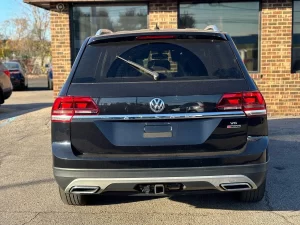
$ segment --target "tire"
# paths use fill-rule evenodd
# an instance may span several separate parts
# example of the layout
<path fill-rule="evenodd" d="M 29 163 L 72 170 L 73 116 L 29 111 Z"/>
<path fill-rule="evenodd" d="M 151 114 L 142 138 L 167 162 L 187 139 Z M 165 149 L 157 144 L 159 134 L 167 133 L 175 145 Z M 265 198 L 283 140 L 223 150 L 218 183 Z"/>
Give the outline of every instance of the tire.
<path fill-rule="evenodd" d="M 266 188 L 266 178 L 263 182 L 257 189 L 249 191 L 240 192 L 239 195 L 239 200 L 243 202 L 258 202 L 262 200 L 264 196 Z"/>
<path fill-rule="evenodd" d="M 3 104 L 4 102 L 4 95 L 2 90 L 0 87 L 0 104 Z"/>
<path fill-rule="evenodd" d="M 61 199 L 62 200 L 64 204 L 71 205 L 78 205 L 82 206 L 87 204 L 87 196 L 85 195 L 81 195 L 75 194 L 65 193 L 63 189 L 59 188 L 59 192 Z"/>
<path fill-rule="evenodd" d="M 21 90 L 24 91 L 27 89 L 26 84 L 25 86 L 25 82 L 21 87 Z"/>

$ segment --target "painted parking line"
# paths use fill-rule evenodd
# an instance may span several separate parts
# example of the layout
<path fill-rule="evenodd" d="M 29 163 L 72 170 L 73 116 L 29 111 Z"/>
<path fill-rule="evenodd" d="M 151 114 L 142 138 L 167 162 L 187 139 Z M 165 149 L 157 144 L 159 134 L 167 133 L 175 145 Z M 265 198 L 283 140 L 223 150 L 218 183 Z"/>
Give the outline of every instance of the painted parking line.
<path fill-rule="evenodd" d="M 8 119 L 7 119 L 0 123 L 0 128 L 3 127 L 7 125 L 16 119 L 18 117 L 12 117 Z"/>

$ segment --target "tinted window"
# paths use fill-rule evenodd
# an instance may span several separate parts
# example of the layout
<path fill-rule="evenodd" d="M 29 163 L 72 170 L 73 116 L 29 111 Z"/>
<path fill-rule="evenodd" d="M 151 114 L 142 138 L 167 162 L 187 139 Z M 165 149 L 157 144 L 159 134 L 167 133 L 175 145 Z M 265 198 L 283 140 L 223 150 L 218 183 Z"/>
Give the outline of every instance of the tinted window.
<path fill-rule="evenodd" d="M 180 4 L 180 9 L 179 28 L 197 28 L 202 29 L 208 25 L 217 25 L 220 30 L 227 32 L 231 35 L 235 43 L 246 66 L 249 71 L 258 71 L 258 50 L 259 40 L 258 36 L 259 28 L 259 1 L 231 2 L 221 2 L 219 3 L 206 3 L 188 4 L 184 3 Z"/>
<path fill-rule="evenodd" d="M 147 18 L 148 10 L 146 4 L 129 4 L 115 5 L 109 4 L 111 5 L 104 5 L 100 6 L 96 5 L 90 6 L 73 6 L 73 19 L 72 23 L 73 29 L 73 60 L 78 52 L 83 42 L 87 37 L 95 35 L 99 29 L 108 29 L 112 31 L 132 30 L 141 29 L 147 29 Z"/>
<path fill-rule="evenodd" d="M 300 1 L 294 1 L 293 14 L 293 39 L 292 57 L 292 72 L 296 72 L 299 73 L 300 71 Z"/>
<path fill-rule="evenodd" d="M 164 80 L 207 79 L 234 79 L 242 77 L 241 72 L 231 49 L 227 41 L 207 40 L 172 40 L 162 42 L 158 41 L 148 42 L 136 42 L 100 44 L 92 45 L 87 47 L 79 63 L 73 82 L 86 82 L 145 81 L 150 81 L 154 79 L 141 69 L 137 69 L 117 57 L 117 56 L 135 63 L 143 67 L 159 73 L 159 80 L 164 81 Z"/>
<path fill-rule="evenodd" d="M 10 70 L 14 70 L 15 68 L 15 70 L 19 69 L 19 64 L 17 63 L 4 63 L 5 67 Z"/>

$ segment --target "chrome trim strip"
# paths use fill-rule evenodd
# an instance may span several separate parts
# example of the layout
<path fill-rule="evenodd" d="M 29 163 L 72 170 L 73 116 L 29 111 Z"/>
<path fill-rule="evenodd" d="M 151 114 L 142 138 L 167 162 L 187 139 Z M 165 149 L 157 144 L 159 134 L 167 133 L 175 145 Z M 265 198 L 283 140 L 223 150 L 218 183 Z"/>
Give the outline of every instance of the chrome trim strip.
<path fill-rule="evenodd" d="M 88 115 L 83 116 L 79 115 L 75 116 L 72 118 L 72 122 L 79 122 L 89 120 L 98 120 L 119 121 L 141 120 L 164 120 L 169 119 L 173 120 L 188 119 L 214 118 L 218 118 L 239 117 L 244 117 L 246 116 L 243 111 L 233 111 L 229 112 L 214 112 L 192 113 L 188 113 L 166 114 L 141 114 L 119 115 L 92 115 L 88 116 Z"/>
<path fill-rule="evenodd" d="M 202 176 L 180 177 L 152 177 L 130 178 L 80 178 L 73 180 L 66 188 L 64 192 L 69 193 L 74 186 L 78 186 L 82 187 L 87 186 L 97 186 L 101 189 L 96 193 L 100 193 L 106 189 L 109 185 L 116 184 L 132 183 L 136 184 L 147 183 L 156 183 L 158 184 L 172 182 L 172 183 L 193 182 L 208 182 L 214 186 L 217 190 L 221 191 L 225 191 L 221 186 L 221 184 L 240 183 L 246 183 L 250 184 L 253 189 L 257 189 L 256 185 L 251 179 L 246 176 L 242 175 L 222 175 L 218 176 Z"/>
<path fill-rule="evenodd" d="M 246 115 L 249 116 L 253 116 L 266 115 L 267 113 L 267 111 L 265 110 L 248 110 L 250 111 L 245 111 Z"/>

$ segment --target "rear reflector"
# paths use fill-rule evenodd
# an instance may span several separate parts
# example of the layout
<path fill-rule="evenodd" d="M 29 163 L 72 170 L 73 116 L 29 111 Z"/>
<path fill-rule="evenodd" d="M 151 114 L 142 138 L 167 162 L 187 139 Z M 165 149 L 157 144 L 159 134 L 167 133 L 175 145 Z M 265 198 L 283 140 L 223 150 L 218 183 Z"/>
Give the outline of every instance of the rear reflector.
<path fill-rule="evenodd" d="M 9 70 L 4 70 L 3 72 L 9 77 L 10 77 L 10 73 Z"/>
<path fill-rule="evenodd" d="M 163 39 L 173 39 L 177 36 L 169 35 L 152 35 L 150 36 L 140 36 L 136 37 L 136 40 L 148 40 Z"/>
<path fill-rule="evenodd" d="M 253 92 L 229 93 L 223 95 L 221 99 L 217 105 L 217 109 L 220 110 L 224 111 L 233 110 L 243 110 L 247 116 L 252 116 L 265 115 L 267 114 L 265 101 L 262 95 L 259 91 L 255 91 Z"/>
<path fill-rule="evenodd" d="M 67 96 L 65 97 L 58 97 L 55 101 L 52 108 L 52 115 L 51 113 L 52 122 L 69 122 L 71 121 L 73 116 L 76 115 L 95 115 L 99 113 L 99 109 L 95 103 L 92 98 L 88 97 Z"/>

